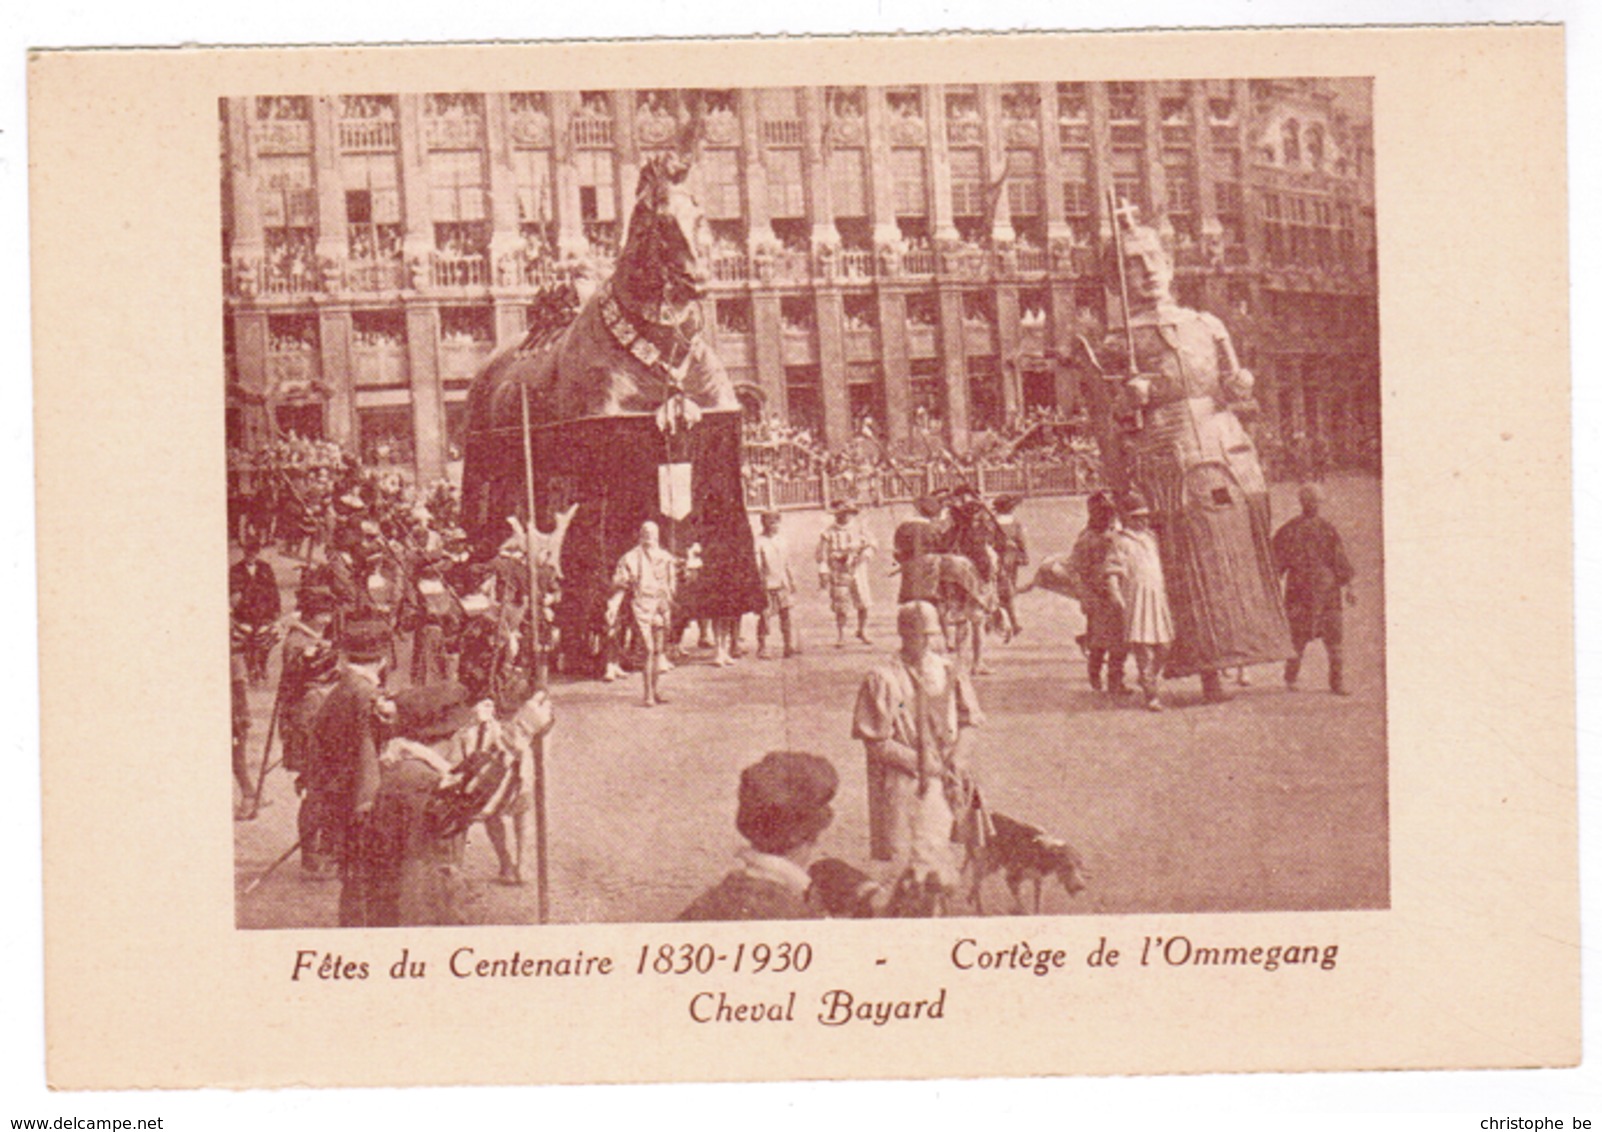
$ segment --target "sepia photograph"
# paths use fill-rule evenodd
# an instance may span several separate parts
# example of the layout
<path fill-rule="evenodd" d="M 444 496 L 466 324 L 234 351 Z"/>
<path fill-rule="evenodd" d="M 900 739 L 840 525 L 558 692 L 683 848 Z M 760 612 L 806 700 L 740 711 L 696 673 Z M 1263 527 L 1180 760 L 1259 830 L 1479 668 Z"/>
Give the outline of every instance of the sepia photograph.
<path fill-rule="evenodd" d="M 1562 29 L 1467 27 L 956 35 L 36 52 L 28 60 L 28 155 L 38 556 L 44 1070 L 52 1090 L 891 1080 L 1573 1066 L 1581 1054 Z"/>
<path fill-rule="evenodd" d="M 1364 78 L 1083 81 L 832 86 L 240 95 L 219 101 L 227 473 L 237 923 L 241 928 L 1386 908 L 1388 869 L 1380 367 L 1372 84 Z"/>

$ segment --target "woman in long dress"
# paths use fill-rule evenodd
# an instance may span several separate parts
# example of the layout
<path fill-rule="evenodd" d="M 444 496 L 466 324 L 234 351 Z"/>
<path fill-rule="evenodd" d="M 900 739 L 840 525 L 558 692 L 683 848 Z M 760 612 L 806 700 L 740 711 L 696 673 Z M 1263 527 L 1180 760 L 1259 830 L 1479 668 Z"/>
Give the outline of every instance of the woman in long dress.
<path fill-rule="evenodd" d="M 1150 527 L 1150 508 L 1141 493 L 1132 491 L 1125 496 L 1122 504 L 1124 528 L 1119 534 L 1116 553 L 1109 556 L 1108 569 L 1114 578 L 1109 590 L 1123 614 L 1126 640 L 1136 659 L 1138 675 L 1147 710 L 1162 711 L 1160 688 L 1168 650 L 1174 639 L 1174 623 L 1167 595 L 1157 534 Z"/>

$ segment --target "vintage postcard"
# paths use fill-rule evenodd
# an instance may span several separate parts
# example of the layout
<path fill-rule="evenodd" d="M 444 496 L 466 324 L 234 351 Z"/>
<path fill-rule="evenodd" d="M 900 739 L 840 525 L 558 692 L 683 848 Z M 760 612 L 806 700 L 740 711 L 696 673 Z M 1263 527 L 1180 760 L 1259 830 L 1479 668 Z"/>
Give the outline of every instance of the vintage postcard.
<path fill-rule="evenodd" d="M 1580 1057 L 1562 31 L 1527 27 L 391 48 L 37 53 L 30 78 L 49 1080 L 60 1088 L 727 1080 L 1574 1065 Z"/>

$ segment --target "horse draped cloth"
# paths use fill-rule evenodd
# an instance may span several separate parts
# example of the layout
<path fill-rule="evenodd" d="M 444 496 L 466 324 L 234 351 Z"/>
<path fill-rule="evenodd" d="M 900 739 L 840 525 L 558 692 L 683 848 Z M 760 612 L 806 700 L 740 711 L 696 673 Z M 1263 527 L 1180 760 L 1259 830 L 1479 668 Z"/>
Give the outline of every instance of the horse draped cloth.
<path fill-rule="evenodd" d="M 615 562 L 638 539 L 640 524 L 651 519 L 662 524 L 662 545 L 680 557 L 699 543 L 703 565 L 696 584 L 683 588 L 678 611 L 688 617 L 732 616 L 761 609 L 764 599 L 741 482 L 741 420 L 732 383 L 717 356 L 698 333 L 652 333 L 620 310 L 609 285 L 597 293 L 568 327 L 531 338 L 490 361 L 469 392 L 463 487 L 464 525 L 479 543 L 499 542 L 507 534 L 506 517 L 526 509 L 523 403 L 528 405 L 537 527 L 552 531 L 555 510 L 572 501 L 579 503 L 560 552 L 565 594 L 557 614 L 567 649 L 599 631 Z M 664 509 L 663 479 L 670 480 L 681 504 Z M 685 465 L 689 480 L 688 513 L 682 505 Z"/>
<path fill-rule="evenodd" d="M 1112 418 L 1117 409 L 1102 401 L 1103 447 L 1113 481 L 1120 488 L 1136 487 L 1148 498 L 1160 536 L 1161 556 L 1176 632 L 1166 671 L 1175 675 L 1285 659 L 1292 653 L 1271 548 L 1271 521 L 1267 486 L 1253 443 L 1229 405 L 1249 392 L 1236 387 L 1226 329 L 1213 315 L 1165 303 L 1153 310 L 1137 313 L 1131 323 L 1135 354 L 1132 365 L 1122 331 L 1110 333 L 1104 347 L 1114 372 L 1138 374 L 1150 381 L 1149 396 L 1136 425 L 1120 427 Z"/>

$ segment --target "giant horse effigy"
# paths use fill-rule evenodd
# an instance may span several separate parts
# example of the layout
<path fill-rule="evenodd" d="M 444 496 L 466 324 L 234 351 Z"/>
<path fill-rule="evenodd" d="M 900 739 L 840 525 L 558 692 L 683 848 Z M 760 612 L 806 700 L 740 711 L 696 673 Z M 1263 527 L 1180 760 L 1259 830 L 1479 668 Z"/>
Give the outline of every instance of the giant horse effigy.
<path fill-rule="evenodd" d="M 561 544 L 562 599 L 556 611 L 561 667 L 570 672 L 595 671 L 603 664 L 606 603 L 616 560 L 637 541 L 642 522 L 656 520 L 668 551 L 700 562 L 693 581 L 681 594 L 678 617 L 731 617 L 760 609 L 764 600 L 741 483 L 740 408 L 730 377 L 701 332 L 705 223 L 685 182 L 689 164 L 675 154 L 645 164 L 615 272 L 572 317 L 541 315 L 523 341 L 488 361 L 469 391 L 463 481 L 463 524 L 480 547 L 491 548 L 507 536 L 507 517 L 525 515 L 532 499 L 534 526 L 547 533 L 556 527 L 556 511 L 578 504 Z"/>
<path fill-rule="evenodd" d="M 1239 363 L 1227 329 L 1215 315 L 1180 306 L 1171 296 L 1172 264 L 1155 229 L 1135 224 L 1128 207 L 1115 209 L 1116 227 L 1108 258 L 1109 286 L 1121 292 L 1126 324 L 1111 327 L 1099 353 L 1081 340 L 1081 350 L 1095 372 L 1086 390 L 1108 480 L 1118 490 L 1138 489 L 1152 505 L 1176 634 L 1166 668 L 1168 675 L 1200 674 L 1207 700 L 1222 698 L 1219 671 L 1237 666 L 1284 660 L 1292 651 L 1270 544 L 1272 530 L 1267 483 L 1254 445 L 1235 411 L 1251 403 L 1253 378 Z"/>

